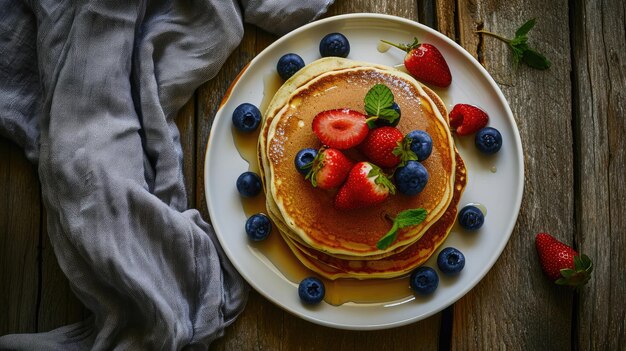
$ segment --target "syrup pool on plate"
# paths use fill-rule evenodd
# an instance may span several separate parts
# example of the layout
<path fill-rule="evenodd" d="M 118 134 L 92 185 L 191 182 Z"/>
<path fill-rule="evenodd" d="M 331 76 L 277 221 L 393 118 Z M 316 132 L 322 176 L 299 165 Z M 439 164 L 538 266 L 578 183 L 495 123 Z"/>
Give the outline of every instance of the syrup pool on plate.
<path fill-rule="evenodd" d="M 325 302 L 334 305 L 340 305 L 348 302 L 361 303 L 391 303 L 406 302 L 414 299 L 414 295 L 410 289 L 407 277 L 390 279 L 371 279 L 367 280 L 345 279 L 330 280 L 323 278 L 326 289 Z M 284 277 L 295 285 L 293 293 L 297 295 L 297 285 L 303 279 L 309 276 L 318 276 L 308 269 L 298 260 L 284 241 L 274 225 L 271 233 L 265 241 L 250 243 L 264 255 Z M 235 145 L 242 158 L 248 162 L 250 171 L 258 173 L 259 169 L 257 155 L 257 147 L 258 135 L 261 127 L 255 133 L 245 134 L 233 129 L 233 137 Z M 247 217 L 260 212 L 267 214 L 265 194 L 263 192 L 254 198 L 241 198 L 243 210 Z M 242 240 L 248 239 L 242 236 Z"/>

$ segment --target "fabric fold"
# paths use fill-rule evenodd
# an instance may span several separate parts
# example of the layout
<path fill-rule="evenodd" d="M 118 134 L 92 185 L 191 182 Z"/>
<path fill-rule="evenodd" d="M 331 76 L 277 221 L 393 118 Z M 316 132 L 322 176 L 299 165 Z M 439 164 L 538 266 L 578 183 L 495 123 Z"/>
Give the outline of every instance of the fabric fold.
<path fill-rule="evenodd" d="M 49 236 L 60 266 L 77 296 L 94 315 L 88 320 L 46 333 L 4 336 L 0 338 L 0 349 L 33 350 L 132 349 L 171 350 L 184 348 L 205 350 L 241 312 L 245 304 L 248 288 L 224 254 L 211 227 L 195 209 L 188 209 L 182 173 L 183 161 L 178 131 L 174 120 L 176 113 L 198 86 L 213 77 L 242 38 L 244 19 L 279 34 L 316 18 L 333 1 L 315 0 L 306 2 L 209 0 L 193 2 L 183 1 L 40 1 L 26 6 L 19 1 L 0 0 L 0 8 L 7 9 L 0 17 L 0 80 L 7 82 L 0 89 L 0 133 L 22 145 L 31 161 L 38 161 Z"/>

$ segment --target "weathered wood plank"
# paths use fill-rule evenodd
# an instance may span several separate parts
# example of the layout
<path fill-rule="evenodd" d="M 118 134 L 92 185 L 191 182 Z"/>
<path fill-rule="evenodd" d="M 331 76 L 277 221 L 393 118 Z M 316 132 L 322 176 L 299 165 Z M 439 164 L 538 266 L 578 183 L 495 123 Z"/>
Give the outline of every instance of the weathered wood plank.
<path fill-rule="evenodd" d="M 41 218 L 40 205 L 40 187 L 37 176 L 37 168 L 26 160 L 22 150 L 18 146 L 0 137 L 0 335 L 18 332 L 31 332 L 36 330 L 37 306 L 39 279 L 38 249 L 40 237 Z"/>
<path fill-rule="evenodd" d="M 625 26 L 626 8 L 622 0 L 572 2 L 572 21 L 573 71 L 575 104 L 574 121 L 577 168 L 576 173 L 577 204 L 576 209 L 577 228 L 575 241 L 580 251 L 589 255 L 595 261 L 594 276 L 590 282 L 581 292 L 579 297 L 576 330 L 580 349 L 626 350 L 626 305 L 623 300 L 626 295 L 626 237 L 624 231 L 626 227 L 626 182 L 624 177 L 626 161 L 626 94 L 626 60 L 623 54 L 626 48 Z"/>
<path fill-rule="evenodd" d="M 456 8 L 458 23 L 445 23 L 453 18 L 440 18 L 439 24 L 448 33 L 457 33 L 460 44 L 481 61 L 499 85 L 510 104 L 521 134 L 525 159 L 525 193 L 520 214 L 509 244 L 494 267 L 481 283 L 455 305 L 452 349 L 515 349 L 526 350 L 571 349 L 572 293 L 551 284 L 542 276 L 534 248 L 534 235 L 541 231 L 548 231 L 566 243 L 572 243 L 574 226 L 573 162 L 571 118 L 570 52 L 568 30 L 568 5 L 566 1 L 545 2 L 527 1 L 492 1 L 488 0 L 439 4 L 439 13 L 449 13 L 451 8 Z M 525 67 L 513 68 L 509 48 L 494 39 L 477 35 L 473 32 L 482 27 L 505 36 L 513 36 L 516 28 L 530 18 L 537 18 L 538 24 L 531 34 L 530 43 L 555 63 L 548 71 L 537 71 Z"/>
<path fill-rule="evenodd" d="M 83 320 L 89 312 L 75 296 L 70 287 L 69 282 L 60 268 L 48 235 L 45 223 L 45 209 L 43 209 L 44 213 L 44 220 L 42 228 L 41 255 L 41 289 L 37 322 L 37 331 L 48 331 L 66 325 Z"/>

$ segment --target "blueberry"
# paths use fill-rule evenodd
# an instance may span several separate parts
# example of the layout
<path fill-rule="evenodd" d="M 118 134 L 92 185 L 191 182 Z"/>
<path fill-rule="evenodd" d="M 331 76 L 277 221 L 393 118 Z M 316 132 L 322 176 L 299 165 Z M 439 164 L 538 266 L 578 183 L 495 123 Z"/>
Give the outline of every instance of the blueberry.
<path fill-rule="evenodd" d="M 477 132 L 475 136 L 475 144 L 478 149 L 483 153 L 488 154 L 492 154 L 497 153 L 500 149 L 502 145 L 502 137 L 500 133 L 497 129 L 490 127 L 485 127 Z"/>
<path fill-rule="evenodd" d="M 248 236 L 250 240 L 257 241 L 261 241 L 267 238 L 270 233 L 272 228 L 272 224 L 270 220 L 266 215 L 262 213 L 258 213 L 253 215 L 248 218 L 245 224 L 245 229 Z"/>
<path fill-rule="evenodd" d="M 335 56 L 336 57 L 347 57 L 350 51 L 350 45 L 348 40 L 343 34 L 339 33 L 330 33 L 323 37 L 320 43 L 319 47 L 320 55 L 323 57 Z"/>
<path fill-rule="evenodd" d="M 480 209 L 476 207 L 471 205 L 467 205 L 461 209 L 458 216 L 459 224 L 465 229 L 471 231 L 477 230 L 483 226 L 484 220 L 484 215 Z"/>
<path fill-rule="evenodd" d="M 277 65 L 277 69 L 278 73 L 282 79 L 287 80 L 292 76 L 298 71 L 305 66 L 304 60 L 298 55 L 294 53 L 289 53 L 282 56 L 278 61 Z"/>
<path fill-rule="evenodd" d="M 419 161 L 423 161 L 427 159 L 430 155 L 432 151 L 432 139 L 428 133 L 422 130 L 414 130 L 407 134 L 406 138 L 411 139 L 411 143 L 410 147 L 413 152 L 417 155 Z"/>
<path fill-rule="evenodd" d="M 252 172 L 243 172 L 238 178 L 236 182 L 237 189 L 240 194 L 244 197 L 253 197 L 259 194 L 262 189 L 262 185 L 260 177 L 256 173 Z"/>
<path fill-rule="evenodd" d="M 439 278 L 435 270 L 429 267 L 423 266 L 416 269 L 411 273 L 410 278 L 410 286 L 412 290 L 419 294 L 424 295 L 428 295 L 434 292 L 438 286 Z"/>
<path fill-rule="evenodd" d="M 397 190 L 406 195 L 415 195 L 421 192 L 427 184 L 429 177 L 428 171 L 426 169 L 420 162 L 413 160 L 409 160 L 405 166 L 397 168 L 394 177 Z"/>
<path fill-rule="evenodd" d="M 249 103 L 242 103 L 233 111 L 232 118 L 233 123 L 236 128 L 240 131 L 248 133 L 256 130 L 259 125 L 261 121 L 261 113 L 259 109 L 254 105 Z"/>
<path fill-rule="evenodd" d="M 460 272 L 464 268 L 465 264 L 465 258 L 462 252 L 455 248 L 451 247 L 447 247 L 440 252 L 437 259 L 437 264 L 441 272 L 445 274 L 452 275 Z"/>
<path fill-rule="evenodd" d="M 377 127 L 388 126 L 395 127 L 399 124 L 401 116 L 401 110 L 399 106 L 396 102 L 393 102 L 391 108 L 395 110 L 398 114 L 399 115 L 393 122 L 389 122 L 388 120 L 381 118 L 376 119 L 374 123 Z"/>
<path fill-rule="evenodd" d="M 306 175 L 309 171 L 311 169 L 311 165 L 317 154 L 317 150 L 312 148 L 306 148 L 299 151 L 295 157 L 294 162 L 295 166 L 299 173 Z"/>
<path fill-rule="evenodd" d="M 312 305 L 316 304 L 322 301 L 324 297 L 325 293 L 325 287 L 323 282 L 319 279 L 315 277 L 307 277 L 300 282 L 298 289 L 298 293 L 301 300 L 303 303 Z"/>

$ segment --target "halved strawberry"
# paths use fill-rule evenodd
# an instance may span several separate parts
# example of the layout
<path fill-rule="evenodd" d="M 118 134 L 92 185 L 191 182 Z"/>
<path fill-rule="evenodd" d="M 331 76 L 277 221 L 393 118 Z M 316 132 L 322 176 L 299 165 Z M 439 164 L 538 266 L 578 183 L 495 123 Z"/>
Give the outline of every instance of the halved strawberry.
<path fill-rule="evenodd" d="M 313 131 L 322 143 L 332 148 L 341 149 L 347 149 L 355 146 L 361 143 L 367 135 L 369 129 L 366 122 L 366 116 L 360 112 L 345 108 L 324 111 L 316 115 L 312 123 Z"/>
<path fill-rule="evenodd" d="M 403 135 L 396 127 L 385 126 L 371 130 L 368 134 L 364 141 L 360 144 L 359 149 L 370 161 L 378 166 L 390 168 L 396 166 L 401 162 L 401 158 L 399 154 L 394 153 L 394 150 L 402 144 Z"/>
<path fill-rule="evenodd" d="M 475 133 L 487 125 L 489 118 L 487 114 L 481 109 L 473 105 L 465 104 L 456 104 L 453 108 L 449 115 L 450 126 L 459 136 L 469 135 Z"/>
<path fill-rule="evenodd" d="M 342 210 L 347 210 L 368 207 L 383 202 L 391 194 L 395 194 L 395 187 L 382 171 L 379 167 L 368 162 L 359 162 L 351 169 L 347 179 L 336 195 L 335 200 L 335 208 Z"/>
<path fill-rule="evenodd" d="M 336 149 L 328 148 L 321 148 L 312 163 L 312 166 L 305 179 L 309 179 L 314 187 L 318 187 L 322 189 L 329 189 L 339 187 L 346 179 L 354 163 L 340 151 Z"/>

